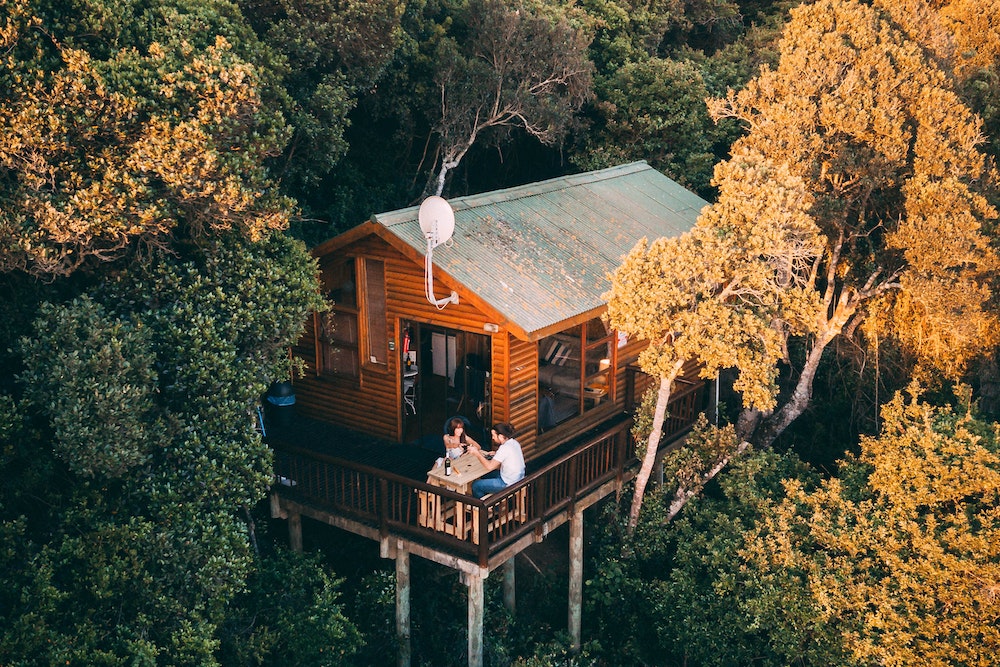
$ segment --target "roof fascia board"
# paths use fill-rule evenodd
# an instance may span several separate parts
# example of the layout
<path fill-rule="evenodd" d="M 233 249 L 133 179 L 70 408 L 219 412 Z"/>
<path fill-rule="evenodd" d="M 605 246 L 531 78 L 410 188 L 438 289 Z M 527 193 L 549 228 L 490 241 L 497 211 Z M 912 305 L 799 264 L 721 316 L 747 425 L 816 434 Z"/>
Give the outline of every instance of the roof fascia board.
<path fill-rule="evenodd" d="M 602 305 L 601 307 L 590 310 L 539 330 L 531 332 L 528 342 L 535 342 L 553 334 L 559 333 L 574 326 L 583 324 L 595 318 L 600 318 L 607 310 L 607 305 Z"/>

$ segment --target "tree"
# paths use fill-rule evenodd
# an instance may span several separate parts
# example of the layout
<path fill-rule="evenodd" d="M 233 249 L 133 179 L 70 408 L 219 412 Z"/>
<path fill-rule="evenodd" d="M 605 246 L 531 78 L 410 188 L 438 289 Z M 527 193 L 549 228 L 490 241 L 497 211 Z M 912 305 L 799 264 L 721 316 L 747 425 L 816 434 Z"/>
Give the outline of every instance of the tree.
<path fill-rule="evenodd" d="M 437 138 L 434 159 L 435 171 L 431 193 L 441 195 L 449 172 L 455 168 L 484 132 L 491 131 L 493 140 L 501 143 L 502 133 L 516 127 L 546 144 L 557 143 L 567 131 L 573 114 L 591 94 L 591 65 L 586 56 L 586 48 L 590 38 L 580 16 L 567 8 L 542 2 L 523 2 L 514 7 L 500 0 L 471 0 L 468 7 L 464 34 L 461 39 L 451 36 L 441 39 L 436 46 L 434 83 L 439 104 L 433 130 Z"/>
<path fill-rule="evenodd" d="M 839 478 L 826 480 L 818 490 L 807 490 L 794 480 L 787 482 L 788 496 L 748 541 L 745 557 L 771 571 L 791 569 L 805 574 L 805 584 L 821 612 L 820 621 L 834 629 L 857 664 L 992 665 L 1000 645 L 1000 527 L 1000 425 L 978 421 L 967 389 L 961 393 L 958 408 L 933 406 L 921 400 L 912 386 L 910 399 L 899 394 L 883 408 L 883 432 L 877 437 L 862 437 L 860 456 L 844 462 Z"/>
<path fill-rule="evenodd" d="M 231 236 L 206 252 L 192 252 L 185 258 L 157 258 L 134 266 L 104 284 L 101 303 L 85 296 L 62 304 L 42 305 L 32 330 L 19 344 L 24 369 L 17 378 L 23 396 L 6 404 L 3 422 L 12 425 L 2 464 L 5 475 L 17 476 L 1 497 L 4 529 L 17 533 L 19 546 L 4 564 L 6 582 L 28 582 L 5 593 L 0 654 L 5 662 L 27 655 L 44 662 L 68 660 L 94 664 L 141 657 L 160 664 L 212 664 L 217 629 L 230 598 L 241 590 L 253 561 L 245 513 L 265 495 L 271 479 L 271 454 L 254 428 L 253 408 L 270 380 L 287 372 L 286 347 L 299 336 L 306 313 L 317 307 L 316 270 L 301 245 L 275 235 L 264 242 L 248 243 Z"/>
<path fill-rule="evenodd" d="M 278 152 L 285 139 L 284 127 L 265 112 L 258 92 L 258 71 L 235 54 L 228 41 L 219 35 L 202 50 L 183 40 L 123 47 L 104 41 L 87 47 L 103 56 L 67 44 L 51 31 L 63 18 L 36 13 L 29 3 L 3 0 L 0 6 L 7 17 L 0 44 L 0 178 L 4 183 L 0 213 L 0 271 L 22 270 L 41 276 L 66 275 L 88 263 L 112 260 L 144 248 L 166 247 L 172 234 L 196 236 L 236 228 L 256 239 L 287 224 L 289 202 L 271 191 L 261 161 Z"/>
<path fill-rule="evenodd" d="M 655 58 L 625 65 L 607 77 L 599 79 L 595 87 L 599 102 L 595 105 L 601 116 L 600 129 L 594 128 L 585 136 L 581 154 L 573 158 L 575 163 L 586 169 L 602 168 L 641 159 L 680 182 L 700 191 L 706 191 L 716 158 L 713 153 L 715 131 L 702 100 L 710 95 L 694 62 Z"/>
<path fill-rule="evenodd" d="M 798 480 L 804 490 L 818 486 L 819 476 L 790 453 L 780 454 L 771 449 L 746 452 L 714 480 L 711 491 L 691 502 L 682 517 L 665 525 L 673 493 L 665 486 L 651 491 L 635 534 L 622 550 L 621 536 L 606 527 L 620 525 L 613 520 L 599 522 L 598 534 L 610 532 L 593 567 L 595 573 L 587 588 L 588 616 L 595 623 L 594 637 L 615 665 L 679 664 L 700 667 L 755 664 L 773 667 L 792 665 L 845 665 L 841 639 L 821 618 L 819 603 L 811 597 L 801 572 L 790 568 L 762 567 L 744 555 L 746 542 L 772 514 L 785 497 L 785 480 Z"/>
<path fill-rule="evenodd" d="M 274 68 L 281 97 L 282 111 L 294 131 L 281 157 L 276 160 L 275 170 L 280 176 L 283 190 L 303 205 L 314 206 L 317 187 L 349 149 L 345 133 L 359 96 L 374 88 L 383 76 L 402 39 L 400 21 L 404 4 L 397 0 L 240 0 L 239 4 L 262 40 L 284 58 L 282 64 Z"/>
<path fill-rule="evenodd" d="M 218 3 L 144 3 L 137 14 L 96 1 L 84 12 L 61 3 L 0 1 L 0 127 L 0 285 L 18 298 L 3 300 L 4 330 L 10 337 L 0 382 L 0 470 L 7 482 L 0 491 L 0 573 L 0 662 L 15 664 L 215 664 L 221 622 L 233 597 L 243 589 L 254 560 L 247 511 L 265 495 L 272 473 L 269 451 L 254 426 L 254 407 L 269 382 L 288 373 L 287 347 L 300 335 L 307 313 L 321 307 L 316 266 L 302 245 L 275 233 L 288 219 L 291 202 L 273 193 L 264 160 L 281 148 L 286 129 L 262 102 L 260 72 L 213 30 L 243 34 L 225 12 L 233 5 Z"/>
<path fill-rule="evenodd" d="M 240 665 L 321 667 L 355 664 L 349 659 L 362 643 L 361 636 L 354 624 L 344 616 L 339 590 L 343 582 L 330 576 L 328 566 L 317 554 L 301 554 L 282 548 L 258 561 L 245 591 L 237 597 L 225 625 L 221 645 L 221 664 L 233 667 Z"/>
<path fill-rule="evenodd" d="M 647 288 L 644 321 L 633 321 L 623 289 L 615 285 L 609 310 L 613 326 L 654 341 L 650 355 L 658 355 L 669 340 L 678 348 L 666 358 L 702 360 L 707 369 L 734 367 L 745 373 L 748 352 L 730 351 L 728 360 L 713 361 L 722 347 L 765 341 L 775 350 L 754 363 L 771 364 L 772 378 L 793 335 L 803 342 L 804 358 L 797 361 L 795 383 L 777 404 L 777 385 L 772 382 L 763 393 L 744 392 L 745 407 L 738 425 L 739 438 L 768 447 L 809 404 L 819 359 L 834 338 L 868 333 L 868 340 L 894 340 L 927 367 L 956 378 L 973 357 L 997 345 L 1000 329 L 997 314 L 989 309 L 998 262 L 990 237 L 996 212 L 980 192 L 995 175 L 980 149 L 980 122 L 954 92 L 952 79 L 934 63 L 926 45 L 917 41 L 885 11 L 850 0 L 826 0 L 794 9 L 781 44 L 778 69 L 765 68 L 745 89 L 709 104 L 715 118 L 733 117 L 747 124 L 748 134 L 733 145 L 734 158 L 715 175 L 720 201 L 705 211 L 692 235 L 709 225 L 724 247 L 746 242 L 741 230 L 754 223 L 764 238 L 785 239 L 781 226 L 766 229 L 782 216 L 761 217 L 758 211 L 781 204 L 766 179 L 744 179 L 741 165 L 749 159 L 774 166 L 800 183 L 797 197 L 808 204 L 800 228 L 806 252 L 785 265 L 767 258 L 755 264 L 776 290 L 754 318 L 742 318 L 729 342 L 712 336 L 707 325 L 689 326 L 684 320 L 708 303 L 723 309 L 731 285 L 740 285 L 745 271 L 739 247 L 720 248 L 716 262 L 688 252 L 690 240 L 663 246 L 671 257 L 652 263 L 646 277 L 629 278 L 631 285 L 687 284 L 678 296 Z M 669 384 L 671 365 L 645 358 L 642 367 Z M 670 278 L 669 271 L 687 271 L 686 278 Z"/>
<path fill-rule="evenodd" d="M 777 363 L 785 354 L 782 332 L 774 326 L 779 319 L 790 332 L 805 333 L 810 329 L 805 314 L 812 311 L 817 297 L 806 279 L 822 247 L 822 238 L 809 213 L 811 200 L 801 179 L 747 151 L 716 167 L 716 180 L 724 184 L 718 202 L 704 211 L 691 231 L 681 236 L 640 242 L 612 275 L 612 287 L 608 295 L 608 319 L 612 327 L 651 342 L 638 359 L 643 371 L 661 380 L 629 516 L 630 529 L 636 527 L 646 486 L 653 468 L 673 383 L 691 359 L 703 364 L 703 376 L 712 378 L 720 368 L 738 368 L 740 373 L 735 385 L 748 404 L 767 409 L 775 404 Z M 725 451 L 703 483 L 748 444 L 744 441 Z M 682 484 L 678 487 L 673 515 L 690 498 L 695 489 Z M 749 196 L 764 191 L 768 196 Z"/>

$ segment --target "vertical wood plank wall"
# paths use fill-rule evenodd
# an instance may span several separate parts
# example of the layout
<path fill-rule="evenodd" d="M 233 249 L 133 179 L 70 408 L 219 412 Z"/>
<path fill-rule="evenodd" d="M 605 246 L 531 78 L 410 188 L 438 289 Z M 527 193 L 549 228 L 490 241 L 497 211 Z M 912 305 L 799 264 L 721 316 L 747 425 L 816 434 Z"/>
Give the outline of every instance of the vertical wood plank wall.
<path fill-rule="evenodd" d="M 507 335 L 509 350 L 507 368 L 509 375 L 507 385 L 508 405 L 507 409 L 508 421 L 516 427 L 518 433 L 517 440 L 521 444 L 525 458 L 529 460 L 536 455 L 538 407 L 538 344 L 525 342 Z"/>

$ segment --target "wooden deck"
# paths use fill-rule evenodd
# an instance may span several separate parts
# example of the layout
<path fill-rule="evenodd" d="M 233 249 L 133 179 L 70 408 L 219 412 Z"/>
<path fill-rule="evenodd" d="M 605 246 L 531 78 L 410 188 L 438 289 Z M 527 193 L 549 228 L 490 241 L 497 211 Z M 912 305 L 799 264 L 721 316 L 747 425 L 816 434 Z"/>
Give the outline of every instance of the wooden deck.
<path fill-rule="evenodd" d="M 398 548 L 463 571 L 492 570 L 532 543 L 541 540 L 571 515 L 622 489 L 635 472 L 637 462 L 629 433 L 632 418 L 624 412 L 570 441 L 541 460 L 530 461 L 526 478 L 483 501 L 426 483 L 426 474 L 439 454 L 414 444 L 393 444 L 312 420 L 294 419 L 286 426 L 268 428 L 268 440 L 274 450 L 276 482 L 272 492 L 272 516 L 298 521 L 303 515 L 379 541 L 387 558 Z M 671 399 L 662 448 L 668 448 L 681 439 L 705 404 L 705 384 L 684 387 Z M 427 517 L 428 507 L 448 510 L 431 521 Z"/>

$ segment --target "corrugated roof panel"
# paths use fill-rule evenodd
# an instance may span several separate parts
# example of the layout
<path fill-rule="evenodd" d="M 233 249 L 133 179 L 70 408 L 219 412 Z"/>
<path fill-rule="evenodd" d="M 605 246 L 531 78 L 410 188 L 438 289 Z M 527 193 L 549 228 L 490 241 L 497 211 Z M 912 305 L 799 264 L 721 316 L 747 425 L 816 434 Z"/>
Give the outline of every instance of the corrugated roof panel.
<path fill-rule="evenodd" d="M 528 333 L 538 331 L 605 305 L 602 296 L 610 287 L 608 276 L 639 239 L 678 235 L 691 228 L 706 202 L 642 162 L 571 176 L 450 200 L 457 218 L 452 242 L 434 249 L 433 263 Z M 381 214 L 373 217 L 423 256 L 427 244 L 417 221 L 418 206 Z"/>

